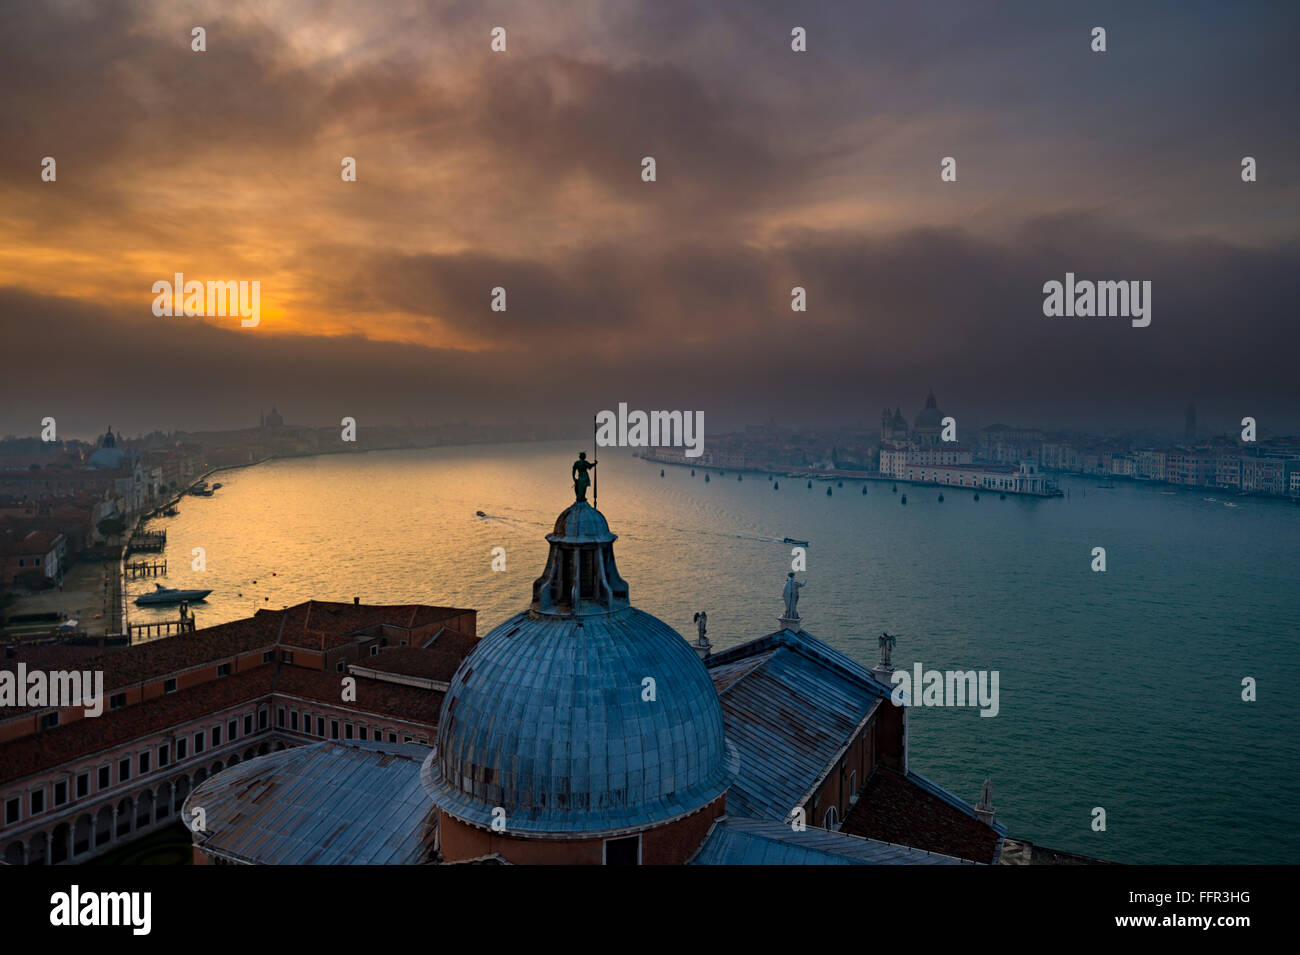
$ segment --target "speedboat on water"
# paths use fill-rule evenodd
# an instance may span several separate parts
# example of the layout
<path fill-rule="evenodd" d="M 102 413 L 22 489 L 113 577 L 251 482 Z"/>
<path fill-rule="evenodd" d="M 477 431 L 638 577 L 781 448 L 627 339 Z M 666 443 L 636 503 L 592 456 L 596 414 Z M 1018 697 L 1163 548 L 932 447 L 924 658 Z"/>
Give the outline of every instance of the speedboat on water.
<path fill-rule="evenodd" d="M 801 546 L 809 546 L 809 542 L 805 540 L 800 540 L 789 537 L 783 539 L 783 543 Z"/>
<path fill-rule="evenodd" d="M 187 590 L 166 588 L 159 584 L 155 584 L 156 591 L 138 596 L 134 602 L 138 605 L 160 605 L 203 600 L 213 591 L 209 590 Z"/>

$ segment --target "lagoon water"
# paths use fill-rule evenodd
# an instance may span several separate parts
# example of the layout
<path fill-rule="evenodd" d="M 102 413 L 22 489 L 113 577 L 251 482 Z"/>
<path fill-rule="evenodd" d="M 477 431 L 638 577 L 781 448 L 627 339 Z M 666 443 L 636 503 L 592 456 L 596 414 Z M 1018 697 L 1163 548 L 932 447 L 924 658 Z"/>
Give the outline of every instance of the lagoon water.
<path fill-rule="evenodd" d="M 792 554 L 784 536 L 811 541 L 800 609 L 806 630 L 871 666 L 882 629 L 896 635 L 895 666 L 999 671 L 1000 711 L 988 719 L 975 708 L 915 708 L 910 719 L 910 767 L 973 802 L 990 776 L 998 815 L 1016 838 L 1126 863 L 1300 863 L 1300 740 L 1296 686 L 1300 685 L 1300 507 L 1281 502 L 1128 484 L 1105 490 L 1086 478 L 1063 479 L 1069 498 L 1029 500 L 958 490 L 915 487 L 845 481 L 844 487 L 781 477 L 778 491 L 765 475 L 709 472 L 665 467 L 608 448 L 600 454 L 599 505 L 619 539 L 614 548 L 634 603 L 694 639 L 693 613 L 705 609 L 715 649 L 772 632 Z M 182 499 L 179 516 L 153 523 L 168 530 L 169 586 L 213 588 L 213 596 L 195 607 L 200 627 L 311 599 L 447 605 L 477 609 L 480 635 L 526 605 L 547 552 L 544 536 L 573 497 L 567 471 L 578 446 L 569 442 L 448 448 L 292 459 L 221 473 L 215 497 Z M 176 610 L 132 608 L 132 622 L 171 618 Z M 1241 701 L 1244 677 L 1258 681 L 1258 701 Z M 1093 573 L 1091 550 L 1106 548 L 1107 572 Z M 189 567 L 193 547 L 206 549 L 206 572 Z M 506 548 L 506 571 L 492 571 L 492 548 Z M 1093 807 L 1105 808 L 1106 831 L 1092 831 Z M 147 580 L 130 582 L 133 595 L 153 588 Z"/>

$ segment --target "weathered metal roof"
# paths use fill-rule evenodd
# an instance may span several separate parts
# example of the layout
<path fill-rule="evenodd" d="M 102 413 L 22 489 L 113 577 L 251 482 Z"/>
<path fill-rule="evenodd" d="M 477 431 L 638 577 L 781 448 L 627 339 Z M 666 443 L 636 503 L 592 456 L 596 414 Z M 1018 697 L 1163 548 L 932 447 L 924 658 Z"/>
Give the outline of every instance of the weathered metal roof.
<path fill-rule="evenodd" d="M 419 864 L 426 861 L 426 828 L 437 816 L 419 782 L 419 769 L 430 748 L 424 746 L 370 741 L 324 741 L 244 761 L 202 782 L 186 799 L 183 818 L 188 827 L 196 824 L 192 809 L 204 809 L 206 834 L 194 833 L 197 847 L 235 861 L 259 864 Z"/>
<path fill-rule="evenodd" d="M 727 793 L 728 814 L 784 821 L 837 756 L 861 721 L 890 691 L 858 663 L 804 632 L 780 631 L 714 656 L 709 662 L 710 674 L 722 704 L 726 737 L 739 753 L 738 775 Z"/>
<path fill-rule="evenodd" d="M 717 798 L 727 788 L 728 772 L 722 709 L 708 673 L 691 647 L 677 631 L 649 614 L 630 608 L 612 613 L 579 617 L 524 613 L 511 618 L 484 637 L 453 678 L 440 715 L 437 752 L 424 771 L 426 787 L 439 807 L 461 820 L 484 827 L 492 825 L 494 808 L 504 808 L 506 831 L 537 835 L 609 832 L 666 821 L 695 811 Z M 655 699 L 643 699 L 646 678 L 654 679 Z"/>
<path fill-rule="evenodd" d="M 952 857 L 896 844 L 861 838 L 815 828 L 797 832 L 785 823 L 728 816 L 716 822 L 690 864 L 697 865 L 885 865 L 892 864 L 935 865 L 976 864 Z"/>

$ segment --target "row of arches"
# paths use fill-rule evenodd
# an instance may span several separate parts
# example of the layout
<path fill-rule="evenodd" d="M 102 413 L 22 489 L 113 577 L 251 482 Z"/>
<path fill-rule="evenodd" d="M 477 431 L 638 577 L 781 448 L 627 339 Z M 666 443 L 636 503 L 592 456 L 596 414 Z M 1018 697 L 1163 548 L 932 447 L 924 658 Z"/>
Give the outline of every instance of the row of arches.
<path fill-rule="evenodd" d="M 285 743 L 267 741 L 201 767 L 169 778 L 132 793 L 118 796 L 96 807 L 88 808 L 74 817 L 6 842 L 1 859 L 9 865 L 54 865 L 84 862 L 112 848 L 126 843 L 175 821 L 185 799 L 193 789 L 211 776 L 242 761 L 285 748 Z"/>

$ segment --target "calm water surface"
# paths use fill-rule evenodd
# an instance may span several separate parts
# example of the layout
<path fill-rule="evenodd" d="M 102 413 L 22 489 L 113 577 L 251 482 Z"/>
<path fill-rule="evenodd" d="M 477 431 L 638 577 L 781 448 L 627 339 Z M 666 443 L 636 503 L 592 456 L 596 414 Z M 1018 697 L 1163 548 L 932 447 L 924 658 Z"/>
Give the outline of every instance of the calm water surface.
<path fill-rule="evenodd" d="M 775 630 L 790 552 L 782 537 L 810 540 L 807 580 L 799 605 L 806 629 L 864 663 L 874 662 L 882 629 L 898 636 L 894 665 L 1000 671 L 1000 713 L 984 719 L 977 709 L 914 709 L 911 721 L 911 767 L 973 802 L 991 775 L 999 817 L 1015 835 L 1050 846 L 1125 862 L 1300 863 L 1300 737 L 1297 733 L 1300 506 L 1123 484 L 1109 491 L 1086 479 L 1064 479 L 1068 499 L 1022 500 L 948 489 L 922 488 L 846 482 L 843 488 L 782 478 L 777 491 L 764 475 L 695 476 L 608 450 L 601 455 L 599 505 L 619 539 L 615 551 L 634 603 L 694 638 L 693 612 L 707 609 L 714 647 L 724 648 Z M 477 609 L 481 634 L 525 606 L 548 551 L 543 537 L 572 496 L 567 474 L 577 446 L 566 443 L 455 448 L 331 456 L 274 462 L 213 476 L 225 485 L 211 498 L 184 498 L 177 517 L 153 523 L 168 530 L 169 585 L 215 590 L 196 611 L 201 627 L 314 598 L 373 603 L 419 602 Z M 1090 572 L 1092 547 L 1106 547 L 1108 572 Z M 133 609 L 133 623 L 175 616 L 169 610 Z M 1241 680 L 1258 680 L 1258 702 L 1241 702 Z M 189 569 L 193 547 L 206 548 L 207 572 Z M 506 547 L 507 570 L 491 571 L 491 549 Z M 1106 809 L 1107 832 L 1091 831 L 1092 809 Z M 132 594 L 151 589 L 153 581 L 133 581 Z"/>

